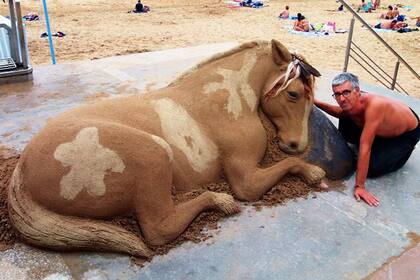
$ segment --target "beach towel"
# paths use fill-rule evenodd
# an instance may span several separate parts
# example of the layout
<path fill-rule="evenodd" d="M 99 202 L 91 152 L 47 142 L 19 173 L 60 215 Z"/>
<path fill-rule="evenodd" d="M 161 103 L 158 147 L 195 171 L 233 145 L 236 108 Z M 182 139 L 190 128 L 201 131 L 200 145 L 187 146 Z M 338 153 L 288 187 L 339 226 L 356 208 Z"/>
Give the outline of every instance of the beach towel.
<path fill-rule="evenodd" d="M 319 31 L 312 30 L 308 32 L 306 32 L 298 31 L 294 30 L 292 26 L 286 26 L 284 27 L 288 30 L 288 34 L 289 33 L 302 36 L 314 38 L 319 37 L 331 37 L 332 33 Z"/>
<path fill-rule="evenodd" d="M 373 28 L 375 31 L 379 33 L 380 32 L 384 33 L 388 32 L 392 32 L 396 30 L 388 29 L 375 28 L 377 27 Z M 366 29 L 368 28 L 363 28 Z"/>
<path fill-rule="evenodd" d="M 278 17 L 279 19 L 286 20 L 297 20 L 297 16 L 293 16 L 289 15 L 289 16 L 284 18 L 279 16 Z"/>
<path fill-rule="evenodd" d="M 66 34 L 60 31 L 57 31 L 57 32 L 51 35 L 51 36 L 58 37 L 62 37 L 66 36 Z M 43 32 L 40 36 L 41 38 L 45 38 L 49 36 L 48 35 L 47 32 Z"/>
<path fill-rule="evenodd" d="M 30 13 L 24 16 L 23 17 L 24 20 L 29 21 L 35 21 L 40 19 L 38 15 L 34 13 Z"/>
<path fill-rule="evenodd" d="M 230 1 L 224 1 L 224 4 L 227 6 L 225 7 L 232 8 L 240 8 L 241 6 L 241 5 L 240 1 L 228 0 Z"/>
<path fill-rule="evenodd" d="M 252 0 L 248 0 L 236 2 L 238 1 L 234 0 L 232 1 L 225 1 L 225 5 L 226 3 L 229 8 L 236 8 L 237 2 L 239 5 L 239 7 L 260 8 L 267 7 L 268 5 L 262 0 L 253 2 Z"/>

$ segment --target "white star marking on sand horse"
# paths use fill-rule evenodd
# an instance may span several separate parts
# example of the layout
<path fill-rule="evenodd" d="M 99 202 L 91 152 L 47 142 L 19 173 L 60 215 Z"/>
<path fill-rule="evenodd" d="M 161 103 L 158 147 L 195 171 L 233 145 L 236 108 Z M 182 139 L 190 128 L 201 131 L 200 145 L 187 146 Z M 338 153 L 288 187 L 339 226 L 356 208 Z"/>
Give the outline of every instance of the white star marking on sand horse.
<path fill-rule="evenodd" d="M 223 76 L 223 82 L 213 82 L 206 85 L 205 84 L 204 91 L 207 94 L 212 93 L 222 89 L 226 89 L 229 94 L 227 106 L 227 111 L 233 114 L 235 119 L 238 119 L 242 111 L 242 107 L 240 95 L 244 98 L 248 106 L 251 110 L 255 109 L 257 103 L 257 99 L 255 94 L 252 88 L 249 83 L 249 76 L 251 71 L 257 62 L 257 58 L 255 54 L 246 54 L 244 57 L 244 62 L 242 67 L 239 71 L 235 71 L 227 69 L 218 69 L 217 73 Z M 239 86 L 239 94 L 238 91 L 238 84 Z"/>
<path fill-rule="evenodd" d="M 89 127 L 80 130 L 73 142 L 64 143 L 58 146 L 54 154 L 55 159 L 59 161 L 66 167 L 71 167 L 70 172 L 63 177 L 60 182 L 61 196 L 69 200 L 73 199 L 85 188 L 90 195 L 100 196 L 105 194 L 106 188 L 104 180 L 106 170 L 122 173 L 125 168 L 124 164 L 120 157 L 113 151 L 100 145 L 98 131 L 97 127 Z"/>

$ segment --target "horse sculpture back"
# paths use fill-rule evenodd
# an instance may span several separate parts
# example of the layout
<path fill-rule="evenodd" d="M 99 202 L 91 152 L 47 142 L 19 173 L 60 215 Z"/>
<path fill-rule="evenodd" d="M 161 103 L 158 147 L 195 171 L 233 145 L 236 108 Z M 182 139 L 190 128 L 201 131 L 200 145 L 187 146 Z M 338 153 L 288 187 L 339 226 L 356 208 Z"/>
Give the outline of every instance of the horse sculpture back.
<path fill-rule="evenodd" d="M 270 42 L 251 42 L 209 59 L 184 74 L 166 88 L 145 95 L 116 98 L 77 108 L 52 119 L 27 145 L 14 172 L 9 191 L 9 212 L 13 225 L 29 243 L 58 250 L 78 249 L 115 251 L 145 257 L 151 253 L 145 243 L 157 245 L 176 239 L 199 213 L 212 208 L 232 215 L 240 210 L 231 195 L 207 191 L 191 200 L 175 205 L 171 196 L 172 186 L 178 191 L 190 191 L 202 184 L 218 181 L 222 170 L 237 199 L 249 201 L 258 199 L 287 173 L 299 173 L 310 183 L 318 183 L 325 174 L 323 170 L 296 158 L 290 157 L 268 168 L 258 166 L 266 150 L 267 140 L 265 131 L 258 116 L 259 107 L 277 128 L 280 148 L 289 153 L 300 153 L 306 148 L 308 140 L 308 118 L 313 102 L 313 76 L 304 69 L 304 60 L 292 56 L 282 44 L 274 40 Z M 128 213 L 136 214 L 143 238 L 102 220 Z"/>

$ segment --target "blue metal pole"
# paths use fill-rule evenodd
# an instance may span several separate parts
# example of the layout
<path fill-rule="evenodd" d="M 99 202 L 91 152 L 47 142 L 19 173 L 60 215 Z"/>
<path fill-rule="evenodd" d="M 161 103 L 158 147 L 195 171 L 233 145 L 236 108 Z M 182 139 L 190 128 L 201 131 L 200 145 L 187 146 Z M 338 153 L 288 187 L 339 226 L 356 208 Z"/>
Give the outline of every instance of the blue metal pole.
<path fill-rule="evenodd" d="M 52 37 L 49 20 L 48 11 L 47 7 L 46 0 L 42 0 L 44 12 L 47 29 L 48 38 L 49 42 L 50 52 L 53 66 L 54 64 L 55 66 L 56 62 L 54 48 L 53 44 Z"/>

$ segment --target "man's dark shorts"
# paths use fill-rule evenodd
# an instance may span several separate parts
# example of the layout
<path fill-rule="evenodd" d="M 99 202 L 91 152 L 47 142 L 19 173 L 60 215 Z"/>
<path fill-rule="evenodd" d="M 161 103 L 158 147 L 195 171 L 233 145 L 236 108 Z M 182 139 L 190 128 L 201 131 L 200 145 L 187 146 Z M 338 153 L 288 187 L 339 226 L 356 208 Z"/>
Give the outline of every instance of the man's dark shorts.
<path fill-rule="evenodd" d="M 411 110 L 418 119 L 419 123 L 415 129 L 393 138 L 385 138 L 376 136 L 372 145 L 368 173 L 368 177 L 375 177 L 392 172 L 400 168 L 406 163 L 420 138 L 420 122 L 419 118 L 415 112 Z M 362 130 L 359 126 L 357 126 L 350 118 L 339 118 L 339 130 L 348 143 L 354 144 L 358 147 Z"/>

